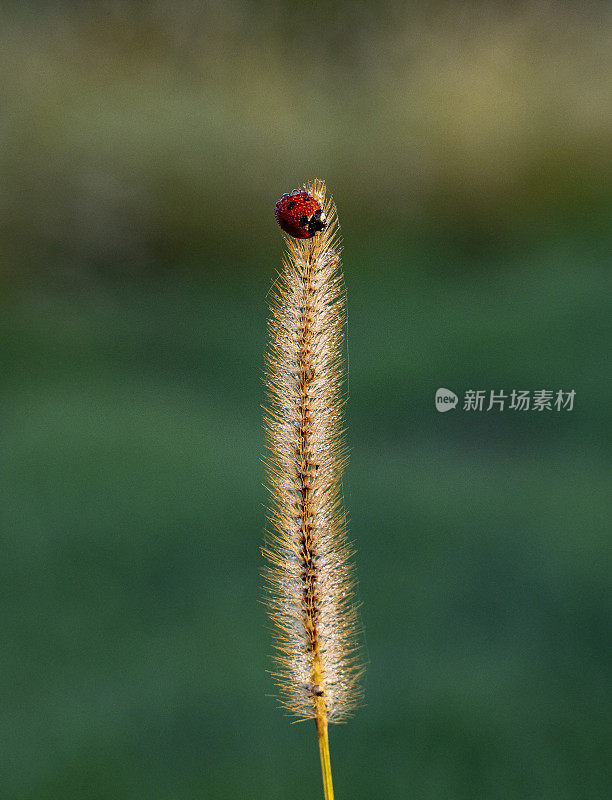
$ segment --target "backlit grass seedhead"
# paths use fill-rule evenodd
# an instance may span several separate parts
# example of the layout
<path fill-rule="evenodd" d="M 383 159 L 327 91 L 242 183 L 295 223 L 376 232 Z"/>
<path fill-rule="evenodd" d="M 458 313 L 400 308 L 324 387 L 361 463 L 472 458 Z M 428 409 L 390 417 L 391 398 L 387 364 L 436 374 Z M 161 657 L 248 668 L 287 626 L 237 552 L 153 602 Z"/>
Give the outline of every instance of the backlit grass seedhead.
<path fill-rule="evenodd" d="M 268 454 L 266 461 L 270 496 L 268 533 L 264 551 L 267 562 L 265 573 L 269 611 L 275 630 L 275 677 L 284 707 L 297 718 L 317 720 L 317 725 L 343 721 L 360 701 L 358 655 L 356 645 L 357 622 L 351 549 L 347 541 L 346 521 L 342 493 L 342 473 L 348 459 L 343 437 L 345 296 L 340 257 L 340 237 L 336 209 L 321 180 L 303 187 L 323 207 L 326 227 L 307 240 L 286 235 L 282 270 L 274 286 L 270 302 L 269 338 L 265 378 L 268 402 L 265 419 Z"/>

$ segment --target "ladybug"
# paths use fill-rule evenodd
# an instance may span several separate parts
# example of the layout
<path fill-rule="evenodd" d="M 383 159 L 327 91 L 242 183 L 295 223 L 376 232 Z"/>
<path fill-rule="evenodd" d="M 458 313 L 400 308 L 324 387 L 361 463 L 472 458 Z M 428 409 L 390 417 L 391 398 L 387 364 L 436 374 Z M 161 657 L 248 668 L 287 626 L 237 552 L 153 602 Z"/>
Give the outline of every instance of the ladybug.
<path fill-rule="evenodd" d="M 285 194 L 276 202 L 275 215 L 278 223 L 285 232 L 296 238 L 304 239 L 311 238 L 319 231 L 323 230 L 327 224 L 324 212 L 318 201 L 305 191 L 296 190 L 291 194 Z"/>

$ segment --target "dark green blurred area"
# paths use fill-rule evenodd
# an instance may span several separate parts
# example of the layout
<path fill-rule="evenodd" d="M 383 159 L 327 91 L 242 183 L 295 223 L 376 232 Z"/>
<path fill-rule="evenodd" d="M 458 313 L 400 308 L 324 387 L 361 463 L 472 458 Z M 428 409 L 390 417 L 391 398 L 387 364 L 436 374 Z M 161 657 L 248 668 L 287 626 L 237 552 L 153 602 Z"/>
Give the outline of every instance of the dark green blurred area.
<path fill-rule="evenodd" d="M 275 198 L 312 177 L 325 178 L 339 205 L 349 308 L 349 466 L 344 485 L 360 579 L 367 704 L 349 724 L 331 729 L 337 797 L 438 800 L 602 800 L 612 795 L 610 464 L 611 46 L 612 18 L 606 4 L 338 4 L 152 3 L 6 5 L 0 21 L 2 316 L 2 629 L 1 796 L 15 800 L 168 800 L 321 797 L 315 727 L 291 724 L 275 706 L 269 670 L 270 639 L 262 598 L 260 546 L 265 522 L 260 408 L 267 293 L 281 260 L 282 241 L 272 213 Z M 433 397 L 440 385 L 454 390 L 575 389 L 572 412 L 436 412 Z"/>

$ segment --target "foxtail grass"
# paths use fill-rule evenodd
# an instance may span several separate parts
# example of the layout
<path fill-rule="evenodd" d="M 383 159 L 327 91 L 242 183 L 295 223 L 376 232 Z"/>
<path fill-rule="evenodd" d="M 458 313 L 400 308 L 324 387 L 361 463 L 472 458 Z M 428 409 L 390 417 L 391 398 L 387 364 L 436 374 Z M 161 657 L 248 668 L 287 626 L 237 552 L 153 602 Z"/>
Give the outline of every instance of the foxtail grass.
<path fill-rule="evenodd" d="M 353 551 L 347 540 L 347 521 L 343 503 L 342 474 L 348 459 L 344 436 L 345 373 L 343 351 L 346 315 L 345 294 L 340 256 L 341 244 L 336 208 L 322 181 L 316 180 L 304 187 L 320 204 L 327 220 L 326 228 L 309 239 L 295 239 L 286 234 L 283 267 L 271 292 L 268 347 L 265 376 L 267 399 L 265 414 L 268 488 L 270 492 L 269 523 L 265 544 L 267 601 L 275 635 L 274 675 L 283 708 L 299 720 L 314 719 L 319 743 L 325 800 L 334 800 L 327 723 L 344 722 L 361 700 L 356 604 L 354 594 Z"/>

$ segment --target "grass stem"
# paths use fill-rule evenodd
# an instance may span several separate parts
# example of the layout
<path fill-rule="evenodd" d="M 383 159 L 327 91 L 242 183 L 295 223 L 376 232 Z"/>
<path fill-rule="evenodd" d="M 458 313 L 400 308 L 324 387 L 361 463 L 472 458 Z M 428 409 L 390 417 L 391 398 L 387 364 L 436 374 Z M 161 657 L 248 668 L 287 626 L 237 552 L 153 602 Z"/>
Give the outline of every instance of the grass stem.
<path fill-rule="evenodd" d="M 270 496 L 268 533 L 263 551 L 268 563 L 266 571 L 269 611 L 275 630 L 275 678 L 280 690 L 282 705 L 293 715 L 303 719 L 315 719 L 319 745 L 325 800 L 334 800 L 327 723 L 343 722 L 360 702 L 360 668 L 357 643 L 357 611 L 354 595 L 353 549 L 348 541 L 342 491 L 342 475 L 347 459 L 344 431 L 345 377 L 343 351 L 346 318 L 345 295 L 340 256 L 341 245 L 336 208 L 320 180 L 304 188 L 324 211 L 325 228 L 310 238 L 300 239 L 286 235 L 283 267 L 270 298 L 269 342 L 265 377 L 268 401 L 265 422 L 268 449 L 267 466 Z"/>
<path fill-rule="evenodd" d="M 333 800 L 334 796 L 332 779 L 330 755 L 329 744 L 327 716 L 326 711 L 316 715 L 315 719 L 318 738 L 325 800 Z M 324 708 L 324 703 L 321 704 Z"/>

